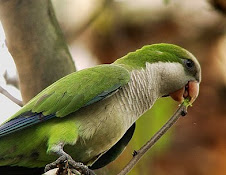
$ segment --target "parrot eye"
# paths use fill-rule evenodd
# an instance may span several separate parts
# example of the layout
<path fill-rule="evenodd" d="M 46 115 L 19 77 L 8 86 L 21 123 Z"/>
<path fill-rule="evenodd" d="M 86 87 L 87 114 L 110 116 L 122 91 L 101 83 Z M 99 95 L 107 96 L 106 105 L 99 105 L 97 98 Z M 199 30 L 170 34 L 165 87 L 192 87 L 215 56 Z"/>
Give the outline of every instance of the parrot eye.
<path fill-rule="evenodd" d="M 186 67 L 190 69 L 193 68 L 194 64 L 194 62 L 192 60 L 188 59 L 186 59 L 185 62 Z"/>

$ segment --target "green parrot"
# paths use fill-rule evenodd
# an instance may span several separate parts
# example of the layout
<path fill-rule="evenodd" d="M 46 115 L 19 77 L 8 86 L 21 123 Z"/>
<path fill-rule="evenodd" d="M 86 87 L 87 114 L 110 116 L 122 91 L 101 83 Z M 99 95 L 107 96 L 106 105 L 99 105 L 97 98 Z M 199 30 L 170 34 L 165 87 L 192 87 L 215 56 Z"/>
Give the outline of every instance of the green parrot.
<path fill-rule="evenodd" d="M 176 45 L 162 43 L 144 46 L 140 49 L 130 53 L 110 64 L 100 65 L 75 72 L 64 77 L 54 83 L 42 91 L 32 99 L 16 113 L 0 126 L 0 173 L 14 171 L 17 175 L 20 169 L 27 168 L 39 170 L 37 174 L 43 171 L 43 167 L 61 157 L 68 159 L 72 158 L 75 162 L 80 162 L 92 169 L 97 169 L 102 167 L 114 160 L 125 148 L 134 133 L 136 120 L 145 112 L 150 109 L 157 99 L 170 95 L 175 101 L 182 102 L 185 98 L 189 98 L 192 104 L 198 95 L 201 78 L 201 69 L 197 60 L 190 52 Z"/>

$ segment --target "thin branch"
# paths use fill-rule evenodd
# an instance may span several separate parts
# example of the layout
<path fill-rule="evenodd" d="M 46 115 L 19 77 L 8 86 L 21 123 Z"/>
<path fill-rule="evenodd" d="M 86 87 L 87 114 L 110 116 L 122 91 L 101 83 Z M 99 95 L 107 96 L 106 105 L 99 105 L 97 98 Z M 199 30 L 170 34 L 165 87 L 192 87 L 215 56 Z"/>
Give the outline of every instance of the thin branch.
<path fill-rule="evenodd" d="M 185 116 L 187 113 L 187 108 L 184 104 L 181 104 L 177 111 L 174 114 L 162 127 L 148 142 L 137 151 L 135 151 L 133 157 L 130 161 L 118 175 L 125 175 L 131 171 L 131 170 L 141 158 L 160 138 L 172 127 L 172 125 L 176 123 L 182 114 L 182 116 Z"/>
<path fill-rule="evenodd" d="M 0 93 L 7 97 L 9 99 L 13 102 L 22 107 L 23 105 L 22 101 L 21 101 L 10 94 L 7 90 L 0 86 Z"/>
<path fill-rule="evenodd" d="M 5 74 L 4 72 L 3 76 L 6 82 L 6 84 L 11 85 L 17 88 L 18 89 L 19 89 L 19 85 L 18 78 L 17 76 L 11 77 L 9 76 L 7 71 L 5 71 Z"/>

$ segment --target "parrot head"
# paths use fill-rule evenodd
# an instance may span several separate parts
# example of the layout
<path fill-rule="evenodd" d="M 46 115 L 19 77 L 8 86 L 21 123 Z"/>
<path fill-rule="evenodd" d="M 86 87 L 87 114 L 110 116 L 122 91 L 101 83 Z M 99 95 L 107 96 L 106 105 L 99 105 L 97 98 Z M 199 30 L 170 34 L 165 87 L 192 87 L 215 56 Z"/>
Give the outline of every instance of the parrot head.
<path fill-rule="evenodd" d="M 185 49 L 175 45 L 162 43 L 158 44 L 148 45 L 143 47 L 135 52 L 132 52 L 121 58 L 114 63 L 122 65 L 132 72 L 136 70 L 141 71 L 143 70 L 157 77 L 159 77 L 157 83 L 159 86 L 159 94 L 161 94 L 161 97 L 170 96 L 175 100 L 182 103 L 185 98 L 190 100 L 190 105 L 194 102 L 197 97 L 199 93 L 199 86 L 201 79 L 201 70 L 200 65 L 197 60 L 190 52 Z"/>

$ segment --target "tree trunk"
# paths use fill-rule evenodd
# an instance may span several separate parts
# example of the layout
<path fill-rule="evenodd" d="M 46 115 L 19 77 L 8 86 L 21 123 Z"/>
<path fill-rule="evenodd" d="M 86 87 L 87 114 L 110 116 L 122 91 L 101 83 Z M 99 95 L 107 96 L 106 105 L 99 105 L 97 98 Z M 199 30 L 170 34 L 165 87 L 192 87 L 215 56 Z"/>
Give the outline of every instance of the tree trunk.
<path fill-rule="evenodd" d="M 24 104 L 30 100 L 30 99 L 46 87 L 62 77 L 74 71 L 75 71 L 75 66 L 66 44 L 60 28 L 56 19 L 52 5 L 50 0 L 0 0 L 0 17 L 6 36 L 7 46 L 15 62 L 18 72 L 20 84 L 20 88 Z"/>

